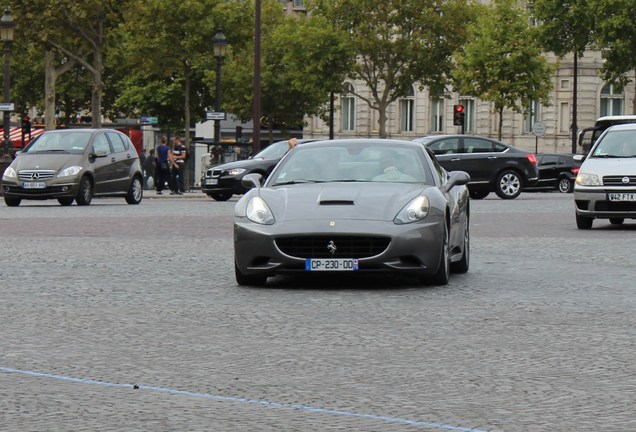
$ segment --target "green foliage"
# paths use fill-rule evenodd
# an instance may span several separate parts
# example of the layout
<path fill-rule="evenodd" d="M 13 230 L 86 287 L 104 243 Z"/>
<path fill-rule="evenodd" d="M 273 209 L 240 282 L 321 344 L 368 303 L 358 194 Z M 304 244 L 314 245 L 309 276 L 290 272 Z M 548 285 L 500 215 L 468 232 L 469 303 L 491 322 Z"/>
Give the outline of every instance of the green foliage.
<path fill-rule="evenodd" d="M 444 89 L 453 66 L 452 55 L 464 42 L 466 34 L 466 25 L 473 20 L 475 7 L 465 0 L 451 0 L 443 2 L 432 0 L 314 0 L 310 5 L 316 15 L 324 17 L 341 31 L 348 35 L 349 42 L 357 57 L 357 61 L 349 77 L 362 80 L 371 91 L 371 98 L 358 94 L 370 107 L 379 111 L 380 136 L 385 137 L 386 107 L 399 98 L 406 96 L 414 83 L 439 89 Z"/>
<path fill-rule="evenodd" d="M 469 29 L 471 36 L 463 52 L 457 53 L 457 66 L 454 75 L 456 89 L 463 94 L 472 95 L 493 103 L 494 111 L 500 114 L 499 136 L 501 137 L 501 116 L 504 109 L 509 108 L 521 113 L 531 100 L 538 100 L 545 105 L 549 104 L 549 98 L 552 87 L 552 77 L 556 66 L 548 64 L 537 41 L 534 28 L 529 28 L 529 20 L 527 14 L 517 8 L 512 0 L 498 0 L 494 6 L 487 9 Z"/>
<path fill-rule="evenodd" d="M 592 40 L 594 33 L 594 26 L 595 16 L 588 0 L 571 0 L 567 1 L 557 0 L 535 0 L 532 13 L 535 19 L 539 21 L 538 34 L 544 48 L 561 57 L 569 53 L 576 53 L 580 58 Z"/>

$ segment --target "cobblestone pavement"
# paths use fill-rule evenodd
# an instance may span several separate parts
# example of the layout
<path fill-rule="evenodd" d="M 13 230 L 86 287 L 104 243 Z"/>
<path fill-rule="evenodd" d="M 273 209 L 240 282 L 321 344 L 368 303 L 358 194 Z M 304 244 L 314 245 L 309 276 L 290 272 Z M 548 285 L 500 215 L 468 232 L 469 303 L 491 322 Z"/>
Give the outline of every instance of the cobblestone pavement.
<path fill-rule="evenodd" d="M 636 220 L 619 227 L 601 220 L 592 231 L 576 230 L 571 194 L 525 193 L 511 202 L 493 198 L 471 202 L 471 269 L 466 275 L 453 275 L 449 287 L 416 286 L 412 280 L 391 278 L 308 280 L 277 277 L 264 289 L 238 287 L 234 282 L 232 250 L 232 215 L 235 199 L 219 203 L 195 193 L 190 197 L 153 197 L 151 191 L 139 206 L 126 205 L 124 199 L 96 199 L 89 207 L 63 207 L 54 202 L 25 202 L 19 208 L 0 207 L 0 431 L 509 431 L 636 431 L 636 343 L 634 243 Z"/>

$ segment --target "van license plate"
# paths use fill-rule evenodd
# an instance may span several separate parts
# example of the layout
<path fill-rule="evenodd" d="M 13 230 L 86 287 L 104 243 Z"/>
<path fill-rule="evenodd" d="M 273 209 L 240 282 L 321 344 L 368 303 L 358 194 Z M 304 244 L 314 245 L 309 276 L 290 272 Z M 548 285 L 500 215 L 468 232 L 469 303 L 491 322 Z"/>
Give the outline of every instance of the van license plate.
<path fill-rule="evenodd" d="M 341 258 L 337 259 L 333 258 L 321 259 L 313 259 L 307 258 L 305 262 L 305 271 L 356 271 L 359 269 L 358 264 L 358 259 L 351 259 Z"/>
<path fill-rule="evenodd" d="M 636 193 L 608 193 L 608 200 L 611 201 L 636 201 Z"/>

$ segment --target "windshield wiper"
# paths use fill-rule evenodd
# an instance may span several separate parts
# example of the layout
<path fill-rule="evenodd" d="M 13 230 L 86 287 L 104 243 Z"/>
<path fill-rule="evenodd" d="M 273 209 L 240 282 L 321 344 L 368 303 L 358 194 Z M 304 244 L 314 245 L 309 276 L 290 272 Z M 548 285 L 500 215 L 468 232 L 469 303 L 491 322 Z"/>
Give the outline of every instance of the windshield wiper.
<path fill-rule="evenodd" d="M 284 182 L 278 182 L 273 185 L 274 186 L 287 185 L 299 184 L 314 183 L 320 183 L 324 182 L 319 180 L 301 179 L 294 179 L 296 180 L 292 180 Z"/>

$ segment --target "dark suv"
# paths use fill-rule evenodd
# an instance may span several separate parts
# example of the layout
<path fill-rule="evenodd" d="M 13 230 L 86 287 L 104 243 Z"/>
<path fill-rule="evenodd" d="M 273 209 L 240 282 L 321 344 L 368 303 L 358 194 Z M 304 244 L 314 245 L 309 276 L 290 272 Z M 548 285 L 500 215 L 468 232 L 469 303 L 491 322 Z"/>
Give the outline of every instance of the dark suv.
<path fill-rule="evenodd" d="M 425 145 L 433 152 L 440 163 L 447 171 L 466 171 L 471 178 L 468 188 L 472 199 L 483 199 L 493 190 L 501 199 L 514 199 L 520 194 L 522 190 L 535 185 L 539 177 L 536 157 L 533 153 L 527 152 L 505 144 L 493 139 L 467 135 L 437 135 L 418 138 L 414 140 Z"/>
<path fill-rule="evenodd" d="M 242 178 L 246 175 L 252 173 L 257 173 L 267 177 L 281 158 L 285 155 L 289 148 L 289 142 L 286 140 L 273 143 L 249 159 L 231 162 L 215 166 L 208 168 L 201 179 L 201 191 L 217 201 L 227 201 L 235 194 L 244 194 L 247 190 L 241 183 Z M 306 139 L 297 140 L 298 144 L 311 141 Z"/>
<path fill-rule="evenodd" d="M 573 193 L 575 180 L 579 170 L 581 163 L 574 160 L 573 155 L 569 154 L 545 154 L 536 154 L 539 170 L 539 179 L 535 186 L 525 189 L 538 191 L 545 190 L 557 190 L 563 193 Z"/>

